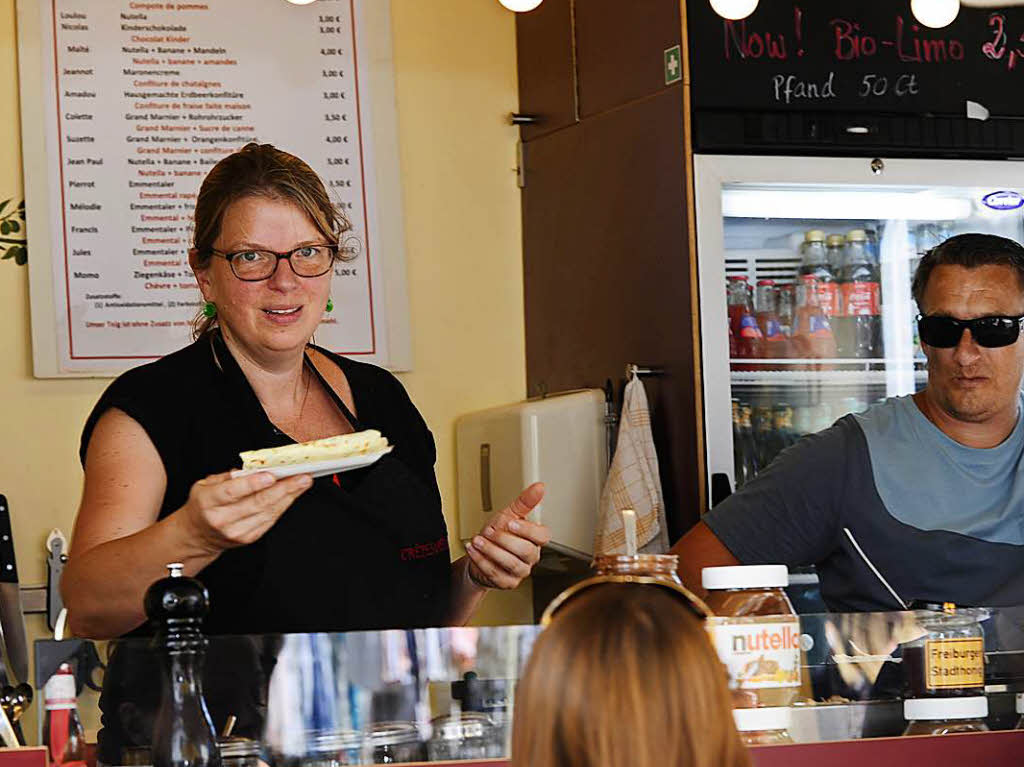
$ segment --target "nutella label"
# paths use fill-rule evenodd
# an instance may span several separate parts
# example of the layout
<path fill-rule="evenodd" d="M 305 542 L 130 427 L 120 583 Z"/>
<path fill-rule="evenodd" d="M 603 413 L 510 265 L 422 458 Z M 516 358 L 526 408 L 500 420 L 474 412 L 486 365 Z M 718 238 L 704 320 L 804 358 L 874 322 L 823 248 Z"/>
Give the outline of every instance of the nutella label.
<path fill-rule="evenodd" d="M 929 689 L 938 689 L 984 687 L 984 640 L 980 637 L 975 638 L 956 638 L 926 641 L 925 646 L 926 670 L 926 684 Z"/>
<path fill-rule="evenodd" d="M 798 687 L 800 683 L 800 626 L 797 620 L 783 622 L 749 623 L 710 623 L 708 629 L 717 653 L 728 670 L 731 689 L 761 689 Z"/>
<path fill-rule="evenodd" d="M 847 316 L 868 316 L 880 314 L 880 299 L 879 284 L 875 282 L 851 282 L 842 284 L 842 315 Z"/>

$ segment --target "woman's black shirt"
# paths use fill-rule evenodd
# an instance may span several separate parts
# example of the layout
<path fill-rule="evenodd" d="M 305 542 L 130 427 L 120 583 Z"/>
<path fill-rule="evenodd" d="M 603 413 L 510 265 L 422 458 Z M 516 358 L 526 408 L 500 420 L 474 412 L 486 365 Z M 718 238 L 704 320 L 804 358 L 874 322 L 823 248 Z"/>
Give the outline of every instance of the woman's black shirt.
<path fill-rule="evenodd" d="M 258 542 L 226 551 L 197 575 L 211 594 L 211 611 L 204 626 L 208 634 L 243 634 L 332 631 L 444 625 L 448 610 L 451 570 L 446 529 L 434 468 L 436 453 L 432 435 L 399 381 L 384 369 L 318 350 L 343 370 L 351 389 L 359 420 L 354 419 L 330 387 L 326 387 L 356 429 L 378 428 L 395 449 L 370 467 L 318 479 Z M 110 407 L 122 410 L 142 426 L 158 450 L 167 474 L 167 486 L 159 517 L 165 517 L 184 505 L 194 481 L 239 467 L 241 451 L 293 443 L 273 425 L 217 331 L 181 350 L 125 373 L 111 384 L 88 417 L 79 450 L 83 461 L 96 420 Z"/>

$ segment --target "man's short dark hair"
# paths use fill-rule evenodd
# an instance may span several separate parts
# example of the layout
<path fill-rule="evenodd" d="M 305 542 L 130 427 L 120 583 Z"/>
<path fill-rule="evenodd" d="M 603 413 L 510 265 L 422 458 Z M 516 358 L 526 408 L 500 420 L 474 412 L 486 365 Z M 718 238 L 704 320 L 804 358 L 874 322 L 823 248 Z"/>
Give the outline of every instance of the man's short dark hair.
<path fill-rule="evenodd" d="M 965 233 L 949 238 L 925 253 L 916 270 L 912 284 L 912 295 L 918 306 L 923 311 L 922 301 L 930 275 L 935 267 L 943 265 L 954 265 L 970 269 L 988 265 L 1007 266 L 1016 272 L 1019 285 L 1024 292 L 1024 247 L 1016 241 L 999 236 L 977 233 Z"/>

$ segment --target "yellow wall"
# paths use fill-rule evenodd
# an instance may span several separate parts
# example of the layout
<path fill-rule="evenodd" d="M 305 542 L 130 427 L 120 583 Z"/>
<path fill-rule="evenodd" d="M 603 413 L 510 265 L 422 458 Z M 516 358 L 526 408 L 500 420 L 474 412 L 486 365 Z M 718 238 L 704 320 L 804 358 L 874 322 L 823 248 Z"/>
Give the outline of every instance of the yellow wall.
<path fill-rule="evenodd" d="M 414 371 L 401 376 L 434 432 L 438 448 L 437 472 L 454 545 L 457 549 L 454 419 L 464 412 L 524 398 L 525 376 L 519 196 L 514 173 L 516 132 L 503 119 L 517 104 L 513 16 L 491 0 L 393 0 L 393 29 L 414 359 Z M 81 425 L 107 380 L 39 380 L 32 378 L 27 269 L 3 260 L 0 264 L 0 345 L 6 362 L 0 368 L 0 487 L 11 503 L 22 584 L 44 583 L 44 539 L 55 525 L 70 534 L 82 482 L 77 450 Z M 14 0 L 0 0 L 0 200 L 22 195 Z M 486 622 L 530 621 L 529 589 L 518 592 L 490 596 L 477 619 Z M 41 617 L 29 618 L 31 633 L 45 631 Z M 46 256 L 30 251 L 30 259 Z"/>

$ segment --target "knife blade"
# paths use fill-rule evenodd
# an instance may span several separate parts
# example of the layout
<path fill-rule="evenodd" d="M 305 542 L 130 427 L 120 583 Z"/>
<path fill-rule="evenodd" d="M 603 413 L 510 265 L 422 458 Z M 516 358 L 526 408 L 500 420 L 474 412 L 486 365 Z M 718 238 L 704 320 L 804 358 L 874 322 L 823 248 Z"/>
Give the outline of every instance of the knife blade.
<path fill-rule="evenodd" d="M 7 661 L 7 667 L 14 677 L 15 683 L 28 680 L 28 651 L 14 547 L 9 505 L 5 496 L 0 494 L 0 632 L 2 632 L 4 649 Z"/>

